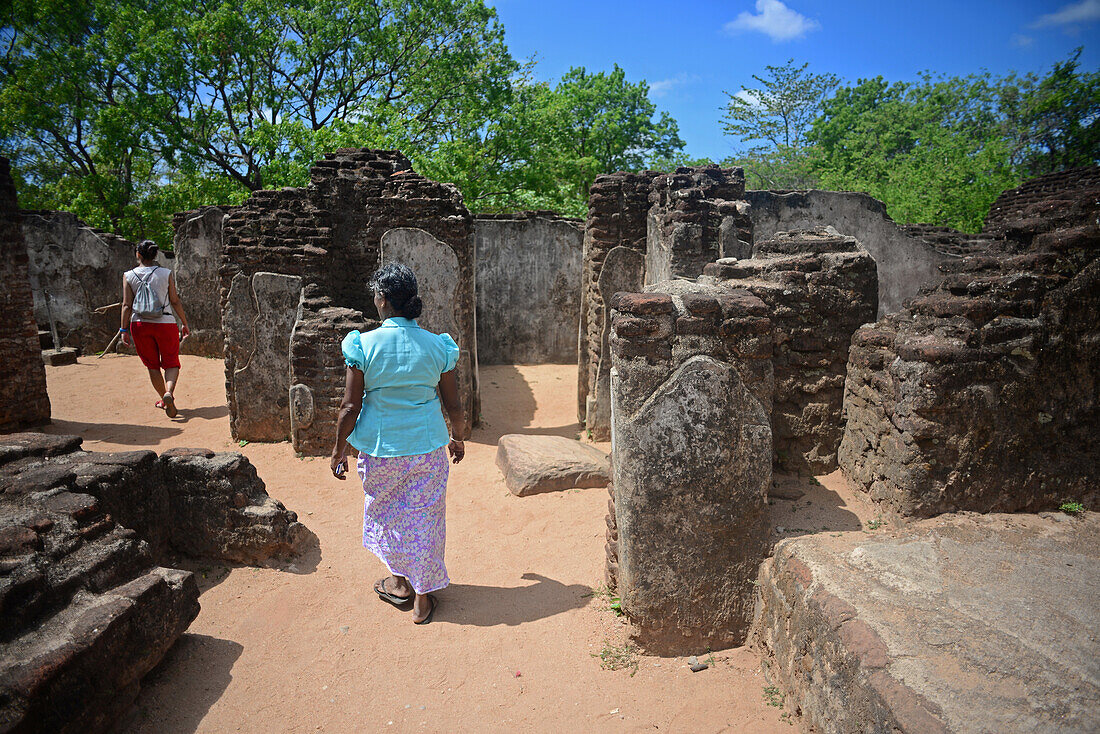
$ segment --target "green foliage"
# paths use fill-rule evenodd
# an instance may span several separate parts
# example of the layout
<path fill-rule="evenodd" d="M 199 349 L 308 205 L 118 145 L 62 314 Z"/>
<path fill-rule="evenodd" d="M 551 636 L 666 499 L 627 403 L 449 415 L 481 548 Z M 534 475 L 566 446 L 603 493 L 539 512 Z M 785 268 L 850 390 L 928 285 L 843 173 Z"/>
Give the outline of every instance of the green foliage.
<path fill-rule="evenodd" d="M 1011 167 L 1008 144 L 998 124 L 997 88 L 988 75 L 938 80 L 926 75 L 919 84 L 887 83 L 880 77 L 841 89 L 826 104 L 807 137 L 814 145 L 812 166 L 824 188 L 863 191 L 885 202 L 892 217 L 901 222 L 922 222 L 950 226 L 972 232 L 980 230 L 986 211 L 1002 190 L 1018 185 L 1019 177 Z"/>
<path fill-rule="evenodd" d="M 763 697 L 766 704 L 771 707 L 782 708 L 784 705 L 784 695 L 777 686 L 767 686 L 763 688 Z"/>
<path fill-rule="evenodd" d="M 1066 501 L 1059 506 L 1059 510 L 1064 513 L 1072 515 L 1076 515 L 1084 512 L 1085 508 L 1082 503 L 1071 501 Z"/>
<path fill-rule="evenodd" d="M 629 670 L 632 678 L 637 672 L 639 665 L 637 648 L 629 642 L 617 647 L 606 640 L 599 654 L 592 654 L 601 660 L 601 668 L 613 671 L 625 669 Z"/>

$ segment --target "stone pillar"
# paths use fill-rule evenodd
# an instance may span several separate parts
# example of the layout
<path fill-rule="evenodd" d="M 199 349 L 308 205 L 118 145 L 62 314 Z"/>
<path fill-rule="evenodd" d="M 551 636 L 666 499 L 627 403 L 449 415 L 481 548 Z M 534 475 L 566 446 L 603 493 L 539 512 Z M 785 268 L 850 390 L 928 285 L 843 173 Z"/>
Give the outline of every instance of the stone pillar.
<path fill-rule="evenodd" d="M 706 267 L 706 279 L 752 292 L 767 304 L 775 327 L 775 392 L 772 422 L 776 468 L 782 471 L 818 475 L 832 472 L 838 467 L 836 455 L 844 430 L 842 411 L 845 375 L 852 336 L 860 326 L 874 320 L 878 302 L 876 263 L 854 238 L 842 236 L 829 226 L 815 230 L 776 234 L 772 239 L 756 243 L 752 259 L 723 259 Z"/>
<path fill-rule="evenodd" d="M 224 222 L 232 207 L 204 207 L 199 210 L 177 213 L 174 218 L 173 248 L 175 253 L 175 272 L 177 288 L 189 320 L 190 336 L 181 343 L 181 353 L 210 357 L 224 357 L 225 348 L 219 300 L 210 296 L 218 292 L 218 271 L 222 257 L 222 238 Z"/>
<path fill-rule="evenodd" d="M 675 173 L 660 175 L 653 180 L 647 224 L 646 267 L 646 285 L 674 278 L 695 278 L 703 272 L 704 266 L 722 257 L 747 257 L 752 241 L 752 226 L 748 214 L 748 204 L 744 201 L 745 181 L 742 168 L 722 168 L 713 165 L 701 167 L 680 167 Z"/>
<path fill-rule="evenodd" d="M 610 438 L 610 395 L 607 388 L 611 363 L 605 354 L 610 327 L 607 301 L 615 291 L 640 291 L 644 285 L 646 238 L 646 220 L 651 183 L 657 172 L 648 171 L 641 173 L 619 173 L 599 175 L 590 189 L 589 208 L 584 237 L 581 316 L 579 339 L 578 420 L 583 421 L 591 438 L 604 442 Z"/>
<path fill-rule="evenodd" d="M 751 622 L 756 572 L 767 551 L 766 496 L 771 477 L 770 396 L 774 388 L 771 368 L 772 328 L 764 302 L 747 292 L 678 281 L 653 286 L 671 293 L 617 294 L 612 303 L 611 353 L 617 375 L 614 387 L 613 459 L 619 595 L 639 641 L 655 653 L 682 654 L 744 643 Z"/>
<path fill-rule="evenodd" d="M 50 422 L 50 404 L 46 389 L 45 371 L 34 313 L 34 304 L 28 278 L 28 256 L 23 237 L 22 222 L 8 159 L 0 157 L 0 431 Z"/>

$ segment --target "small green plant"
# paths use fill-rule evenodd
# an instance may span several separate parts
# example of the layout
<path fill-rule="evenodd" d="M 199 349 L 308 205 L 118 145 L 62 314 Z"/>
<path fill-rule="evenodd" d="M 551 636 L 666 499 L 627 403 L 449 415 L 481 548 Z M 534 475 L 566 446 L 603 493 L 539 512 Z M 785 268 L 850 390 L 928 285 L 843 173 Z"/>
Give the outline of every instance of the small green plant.
<path fill-rule="evenodd" d="M 1071 515 L 1076 515 L 1082 513 L 1085 509 L 1082 503 L 1071 501 L 1066 501 L 1059 506 L 1059 510 L 1064 513 Z"/>
<path fill-rule="evenodd" d="M 238 441 L 238 445 L 241 447 L 246 447 L 249 443 L 249 441 L 243 439 Z"/>
<path fill-rule="evenodd" d="M 784 695 L 777 686 L 767 686 L 763 688 L 763 697 L 766 704 L 772 707 L 782 708 L 784 704 Z"/>
<path fill-rule="evenodd" d="M 599 654 L 593 653 L 592 657 L 598 657 L 601 662 L 601 668 L 613 671 L 629 669 L 631 677 L 635 675 L 638 669 L 637 649 L 631 643 L 626 643 L 620 646 L 615 646 L 606 640 Z"/>
<path fill-rule="evenodd" d="M 880 518 L 875 518 L 877 519 L 872 520 L 867 523 L 867 528 L 873 531 L 879 529 L 885 525 L 885 521 Z"/>
<path fill-rule="evenodd" d="M 793 726 L 793 721 L 791 712 L 785 710 L 780 716 L 780 721 L 783 721 L 789 725 Z"/>
<path fill-rule="evenodd" d="M 708 656 L 701 661 L 709 666 L 713 668 L 717 666 L 717 661 L 714 656 L 713 652 L 708 649 Z"/>

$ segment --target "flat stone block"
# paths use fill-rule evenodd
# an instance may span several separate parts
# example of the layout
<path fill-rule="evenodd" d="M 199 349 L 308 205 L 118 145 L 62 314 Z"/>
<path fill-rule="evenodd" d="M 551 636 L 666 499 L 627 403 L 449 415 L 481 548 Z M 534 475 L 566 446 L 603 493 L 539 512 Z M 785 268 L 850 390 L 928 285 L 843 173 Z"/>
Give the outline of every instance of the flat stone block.
<path fill-rule="evenodd" d="M 518 497 L 573 488 L 606 487 L 610 481 L 610 465 L 608 457 L 601 451 L 591 446 L 564 437 L 515 434 L 508 434 L 499 439 L 496 463 L 503 473 L 508 489 Z"/>
<path fill-rule="evenodd" d="M 42 351 L 42 357 L 45 364 L 53 366 L 60 366 L 74 364 L 77 362 L 78 352 L 75 348 L 69 347 L 64 347 L 60 349 L 51 349 Z"/>
<path fill-rule="evenodd" d="M 1098 675 L 1096 635 L 1100 618 L 1100 514 L 1091 512 L 1075 518 L 1018 514 L 954 515 L 918 522 L 900 530 L 822 535 L 782 541 L 762 567 L 758 581 L 757 634 L 769 680 L 784 689 L 792 709 L 802 710 L 802 729 L 824 732 L 1100 732 L 1100 679 Z"/>

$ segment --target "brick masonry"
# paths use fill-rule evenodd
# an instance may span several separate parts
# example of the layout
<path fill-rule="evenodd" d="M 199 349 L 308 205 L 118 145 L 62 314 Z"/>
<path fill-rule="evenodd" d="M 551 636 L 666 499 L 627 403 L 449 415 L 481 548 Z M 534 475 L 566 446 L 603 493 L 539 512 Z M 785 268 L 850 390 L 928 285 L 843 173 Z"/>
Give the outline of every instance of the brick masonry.
<path fill-rule="evenodd" d="M 0 157 L 0 430 L 9 430 L 49 422 L 50 407 L 31 290 L 28 278 L 28 255 L 23 236 L 22 222 L 8 160 Z"/>

